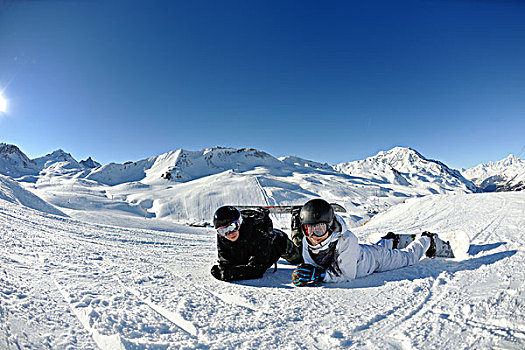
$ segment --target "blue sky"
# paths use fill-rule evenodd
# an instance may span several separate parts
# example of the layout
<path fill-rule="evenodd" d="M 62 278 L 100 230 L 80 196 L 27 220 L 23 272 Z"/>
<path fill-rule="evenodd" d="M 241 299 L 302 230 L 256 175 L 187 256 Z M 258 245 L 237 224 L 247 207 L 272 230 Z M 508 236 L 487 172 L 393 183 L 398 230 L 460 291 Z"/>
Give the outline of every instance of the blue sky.
<path fill-rule="evenodd" d="M 500 159 L 511 153 L 525 155 L 525 2 L 508 0 L 290 1 L 96 1 L 25 1 L 0 1 L 0 90 L 9 101 L 8 112 L 0 116 L 0 141 L 18 145 L 31 159 L 61 148 L 81 159 L 91 156 L 102 163 L 137 160 L 181 148 L 193 150 L 217 146 L 258 148 L 278 157 L 289 154 L 332 164 L 361 159 L 395 146 L 414 147 L 426 157 L 439 160 L 454 168 L 475 166 L 480 163 Z"/>

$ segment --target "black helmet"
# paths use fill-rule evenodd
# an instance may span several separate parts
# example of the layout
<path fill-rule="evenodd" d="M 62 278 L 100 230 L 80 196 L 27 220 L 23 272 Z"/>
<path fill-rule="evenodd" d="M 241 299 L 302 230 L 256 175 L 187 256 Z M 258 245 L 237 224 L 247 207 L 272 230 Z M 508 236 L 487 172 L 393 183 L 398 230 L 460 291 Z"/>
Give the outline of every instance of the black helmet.
<path fill-rule="evenodd" d="M 239 210 L 233 206 L 222 206 L 216 210 L 213 220 L 214 227 L 216 228 L 225 226 L 237 220 L 242 216 Z"/>
<path fill-rule="evenodd" d="M 301 224 L 309 224 L 311 225 L 321 223 L 327 223 L 329 228 L 331 227 L 334 219 L 334 211 L 332 207 L 329 203 L 322 199 L 314 199 L 309 201 L 304 205 L 300 211 L 300 216 Z"/>

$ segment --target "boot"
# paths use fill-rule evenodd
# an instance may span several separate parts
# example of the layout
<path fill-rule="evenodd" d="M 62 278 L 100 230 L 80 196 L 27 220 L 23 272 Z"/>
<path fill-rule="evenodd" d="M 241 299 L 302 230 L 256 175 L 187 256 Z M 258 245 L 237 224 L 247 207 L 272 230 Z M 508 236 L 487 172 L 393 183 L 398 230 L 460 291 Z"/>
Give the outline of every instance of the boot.
<path fill-rule="evenodd" d="M 431 241 L 429 249 L 426 252 L 426 256 L 430 258 L 432 258 L 436 256 L 436 234 L 432 233 L 428 231 L 424 231 L 421 235 L 424 236 L 429 237 Z"/>
<path fill-rule="evenodd" d="M 399 235 L 396 234 L 392 232 L 389 232 L 384 236 L 380 238 L 384 239 L 388 239 L 393 241 L 393 244 L 392 249 L 397 249 L 399 241 Z"/>

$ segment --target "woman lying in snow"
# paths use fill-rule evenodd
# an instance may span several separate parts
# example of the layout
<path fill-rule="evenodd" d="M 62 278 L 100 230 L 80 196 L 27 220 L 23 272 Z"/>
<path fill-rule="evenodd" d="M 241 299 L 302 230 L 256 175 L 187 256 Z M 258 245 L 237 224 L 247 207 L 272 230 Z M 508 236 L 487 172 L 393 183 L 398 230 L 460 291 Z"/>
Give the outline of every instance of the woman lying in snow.
<path fill-rule="evenodd" d="M 304 262 L 295 269 L 292 275 L 293 284 L 298 287 L 313 283 L 328 282 L 343 282 L 374 273 L 392 270 L 415 264 L 426 254 L 431 258 L 435 253 L 435 234 L 426 232 L 403 249 L 392 249 L 395 235 L 390 233 L 375 245 L 358 244 L 357 238 L 352 232 L 348 230 L 344 221 L 340 216 L 334 214 L 333 209 L 329 203 L 321 199 L 313 199 L 305 204 L 292 218 L 292 235 L 294 243 L 301 245 Z M 302 235 L 302 241 L 296 239 Z"/>

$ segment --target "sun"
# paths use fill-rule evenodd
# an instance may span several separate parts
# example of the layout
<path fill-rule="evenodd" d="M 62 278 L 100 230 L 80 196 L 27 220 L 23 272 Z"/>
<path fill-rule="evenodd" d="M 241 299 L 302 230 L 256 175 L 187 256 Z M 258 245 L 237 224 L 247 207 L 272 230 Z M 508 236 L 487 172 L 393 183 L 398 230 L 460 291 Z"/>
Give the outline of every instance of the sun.
<path fill-rule="evenodd" d="M 7 101 L 0 93 L 0 113 L 5 113 L 7 110 Z"/>

